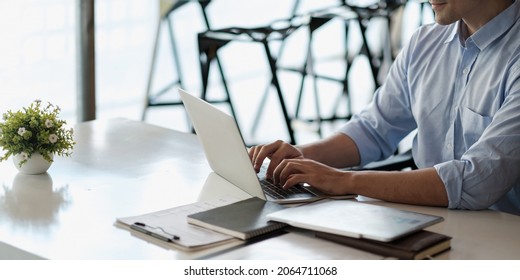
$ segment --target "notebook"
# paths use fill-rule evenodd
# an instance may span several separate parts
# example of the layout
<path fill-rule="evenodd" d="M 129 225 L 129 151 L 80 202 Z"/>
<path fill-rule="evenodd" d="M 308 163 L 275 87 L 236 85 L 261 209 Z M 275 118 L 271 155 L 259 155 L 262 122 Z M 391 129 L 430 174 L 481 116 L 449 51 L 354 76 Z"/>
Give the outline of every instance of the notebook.
<path fill-rule="evenodd" d="M 381 241 L 388 242 L 418 231 L 432 225 L 444 221 L 443 217 L 396 209 L 388 207 L 370 204 L 349 200 L 326 200 L 300 206 L 289 208 L 267 215 L 269 220 L 286 223 L 292 226 L 317 231 L 340 235 L 355 238 L 362 238 Z"/>
<path fill-rule="evenodd" d="M 299 185 L 289 188 L 289 194 L 283 194 L 284 190 L 278 186 L 270 186 L 277 188 L 274 192 L 269 192 L 264 190 L 265 186 L 270 184 L 265 179 L 265 174 L 261 174 L 257 175 L 250 160 L 247 149 L 235 121 L 231 116 L 205 101 L 188 93 L 180 88 L 179 90 L 180 96 L 190 118 L 199 139 L 203 147 L 206 157 L 213 171 L 239 188 L 251 195 L 265 200 L 274 201 L 278 203 L 297 203 L 315 201 L 329 196 L 310 186 Z M 336 198 L 352 198 L 356 195 L 337 196 Z"/>
<path fill-rule="evenodd" d="M 283 206 L 277 203 L 263 200 L 257 197 L 251 197 L 251 198 L 209 210 L 193 214 L 187 216 L 188 223 L 196 225 L 245 240 L 268 233 L 273 232 L 286 226 L 286 224 L 266 220 L 266 215 L 270 213 L 284 209 Z"/>
<path fill-rule="evenodd" d="M 354 238 L 322 232 L 317 232 L 316 237 L 328 240 L 354 248 L 362 250 L 387 257 L 409 260 L 429 259 L 440 253 L 449 250 L 451 246 L 451 237 L 443 234 L 424 230 L 419 231 L 389 242 L 384 242 L 360 238 Z"/>

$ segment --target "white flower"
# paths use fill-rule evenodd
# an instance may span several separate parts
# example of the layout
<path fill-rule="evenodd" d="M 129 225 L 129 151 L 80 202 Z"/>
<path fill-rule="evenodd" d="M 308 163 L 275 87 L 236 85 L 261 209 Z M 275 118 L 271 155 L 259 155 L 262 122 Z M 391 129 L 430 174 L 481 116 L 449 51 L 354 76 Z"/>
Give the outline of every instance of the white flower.
<path fill-rule="evenodd" d="M 26 131 L 25 127 L 20 127 L 18 130 L 18 134 L 21 136 L 23 136 L 23 135 Z"/>
<path fill-rule="evenodd" d="M 53 122 L 51 120 L 47 119 L 45 122 L 45 126 L 48 128 L 54 127 L 53 126 Z"/>
<path fill-rule="evenodd" d="M 27 160 L 29 157 L 29 156 L 26 152 L 21 152 L 20 154 L 22 162 L 23 160 Z"/>
<path fill-rule="evenodd" d="M 58 138 L 58 136 L 54 134 L 50 134 L 49 137 L 49 141 L 54 144 L 55 143 L 57 142 Z"/>

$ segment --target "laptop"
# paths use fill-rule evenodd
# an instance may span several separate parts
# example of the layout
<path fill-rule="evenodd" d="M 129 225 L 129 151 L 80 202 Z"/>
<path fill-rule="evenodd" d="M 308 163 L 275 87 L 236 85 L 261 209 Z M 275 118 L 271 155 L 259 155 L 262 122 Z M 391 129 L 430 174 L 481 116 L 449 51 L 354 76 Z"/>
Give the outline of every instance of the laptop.
<path fill-rule="evenodd" d="M 415 212 L 388 207 L 349 200 L 330 200 L 326 201 L 321 201 L 296 207 L 292 207 L 266 215 L 269 220 L 285 223 L 292 226 L 311 230 L 356 238 L 361 238 L 375 240 L 385 242 L 389 242 L 412 233 L 423 229 L 429 226 L 444 221 L 443 217 Z"/>
<path fill-rule="evenodd" d="M 258 197 L 264 200 L 273 201 L 279 203 L 298 203 L 314 201 L 329 197 L 341 198 L 342 199 L 356 197 L 353 195 L 331 196 L 307 185 L 298 185 L 285 190 L 280 187 L 273 184 L 265 178 L 266 163 L 259 174 L 256 173 L 250 160 L 247 149 L 237 125 L 233 117 L 207 102 L 179 88 L 179 94 L 192 123 L 196 133 L 203 147 L 207 159 L 212 170 L 217 174 L 252 196 Z"/>

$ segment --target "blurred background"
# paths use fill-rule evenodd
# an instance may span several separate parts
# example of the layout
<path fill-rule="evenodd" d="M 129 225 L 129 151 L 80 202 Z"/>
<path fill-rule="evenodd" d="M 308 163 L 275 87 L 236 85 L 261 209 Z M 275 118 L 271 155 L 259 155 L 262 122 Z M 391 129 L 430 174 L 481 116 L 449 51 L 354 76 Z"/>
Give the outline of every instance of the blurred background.
<path fill-rule="evenodd" d="M 119 117 L 145 121 L 154 124 L 184 131 L 191 131 L 182 106 L 149 107 L 143 119 L 148 86 L 151 91 L 160 89 L 180 75 L 187 90 L 198 95 L 202 91 L 197 35 L 206 29 L 198 1 L 191 1 L 165 15 L 165 11 L 176 1 L 134 0 L 94 0 L 95 58 L 95 118 L 100 119 Z M 71 126 L 83 120 L 78 117 L 78 78 L 77 39 L 78 33 L 78 0 L 1 0 L 0 5 L 0 33 L 2 40 L 0 47 L 0 112 L 20 109 L 36 99 L 50 102 L 62 108 L 62 116 Z M 260 101 L 271 78 L 265 54 L 260 44 L 236 43 L 219 51 L 219 58 L 226 74 L 239 123 L 246 142 L 255 143 L 288 138 L 275 94 L 270 93 L 258 124 L 254 124 Z M 217 29 L 233 26 L 248 27 L 266 26 L 276 19 L 285 19 L 297 14 L 303 14 L 338 4 L 339 1 L 318 0 L 300 0 L 297 11 L 293 11 L 295 0 L 214 0 L 205 8 L 212 28 Z M 347 48 L 354 54 L 358 52 L 361 44 L 360 27 L 350 24 L 348 39 L 345 38 L 344 23 L 331 23 L 315 33 L 312 46 L 317 60 L 328 61 L 318 66 L 318 70 L 341 79 L 345 75 L 344 54 Z M 358 111 L 369 102 L 377 86 L 370 73 L 370 65 L 365 57 L 361 56 L 353 60 L 349 74 L 350 107 L 353 112 Z M 402 25 L 398 29 L 400 45 L 404 43 L 420 24 L 434 22 L 430 9 L 421 10 L 421 1 L 408 1 L 401 9 Z M 279 65 L 301 65 L 305 60 L 309 32 L 301 29 L 287 38 L 278 60 Z M 280 80 L 290 114 L 294 114 L 301 74 L 280 71 Z M 295 125 L 297 143 L 305 143 L 332 133 L 338 124 L 324 127 L 321 135 L 316 133 L 316 128 L 306 123 Z M 341 91 L 341 84 L 321 82 L 319 86 L 320 104 L 325 115 Z M 370 45 L 376 50 L 383 49 L 385 42 L 382 38 L 388 28 L 385 22 L 373 20 L 366 32 Z M 174 34 L 181 72 L 176 70 L 167 28 L 158 28 L 160 20 L 168 17 Z M 211 71 L 209 77 L 208 95 L 217 97 L 223 94 L 221 81 L 217 71 Z M 301 114 L 311 117 L 316 113 L 311 92 L 302 101 Z M 380 1 L 358 0 L 353 2 L 357 5 L 370 5 Z M 157 51 L 152 80 L 150 76 L 154 47 Z M 307 80 L 304 87 L 306 91 L 313 87 Z M 221 104 L 223 110 L 229 110 L 228 106 Z M 275 51 L 278 55 L 279 43 Z"/>

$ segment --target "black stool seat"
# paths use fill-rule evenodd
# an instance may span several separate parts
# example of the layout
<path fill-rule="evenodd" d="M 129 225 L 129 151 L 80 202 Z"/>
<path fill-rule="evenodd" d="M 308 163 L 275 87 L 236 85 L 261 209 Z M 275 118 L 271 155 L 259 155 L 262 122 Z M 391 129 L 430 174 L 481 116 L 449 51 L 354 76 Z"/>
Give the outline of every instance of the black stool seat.
<path fill-rule="evenodd" d="M 249 28 L 237 27 L 232 27 L 214 30 L 209 30 L 198 34 L 199 52 L 199 59 L 201 64 L 202 82 L 202 93 L 201 98 L 206 99 L 210 66 L 212 61 L 217 58 L 217 51 L 226 45 L 231 42 L 245 42 L 260 43 L 263 45 L 270 70 L 272 76 L 270 84 L 275 88 L 291 143 L 296 144 L 293 130 L 291 126 L 291 118 L 287 109 L 277 72 L 277 57 L 272 51 L 269 44 L 274 41 L 283 41 L 295 31 L 308 23 L 309 16 L 296 16 L 289 19 L 273 21 L 272 23 L 266 26 Z M 229 88 L 223 75 L 222 83 L 226 95 L 225 99 L 219 102 L 227 102 L 230 106 L 232 114 L 237 121 L 234 107 L 231 100 Z M 224 71 L 220 68 L 221 73 Z M 219 63 L 217 66 L 221 67 Z"/>

